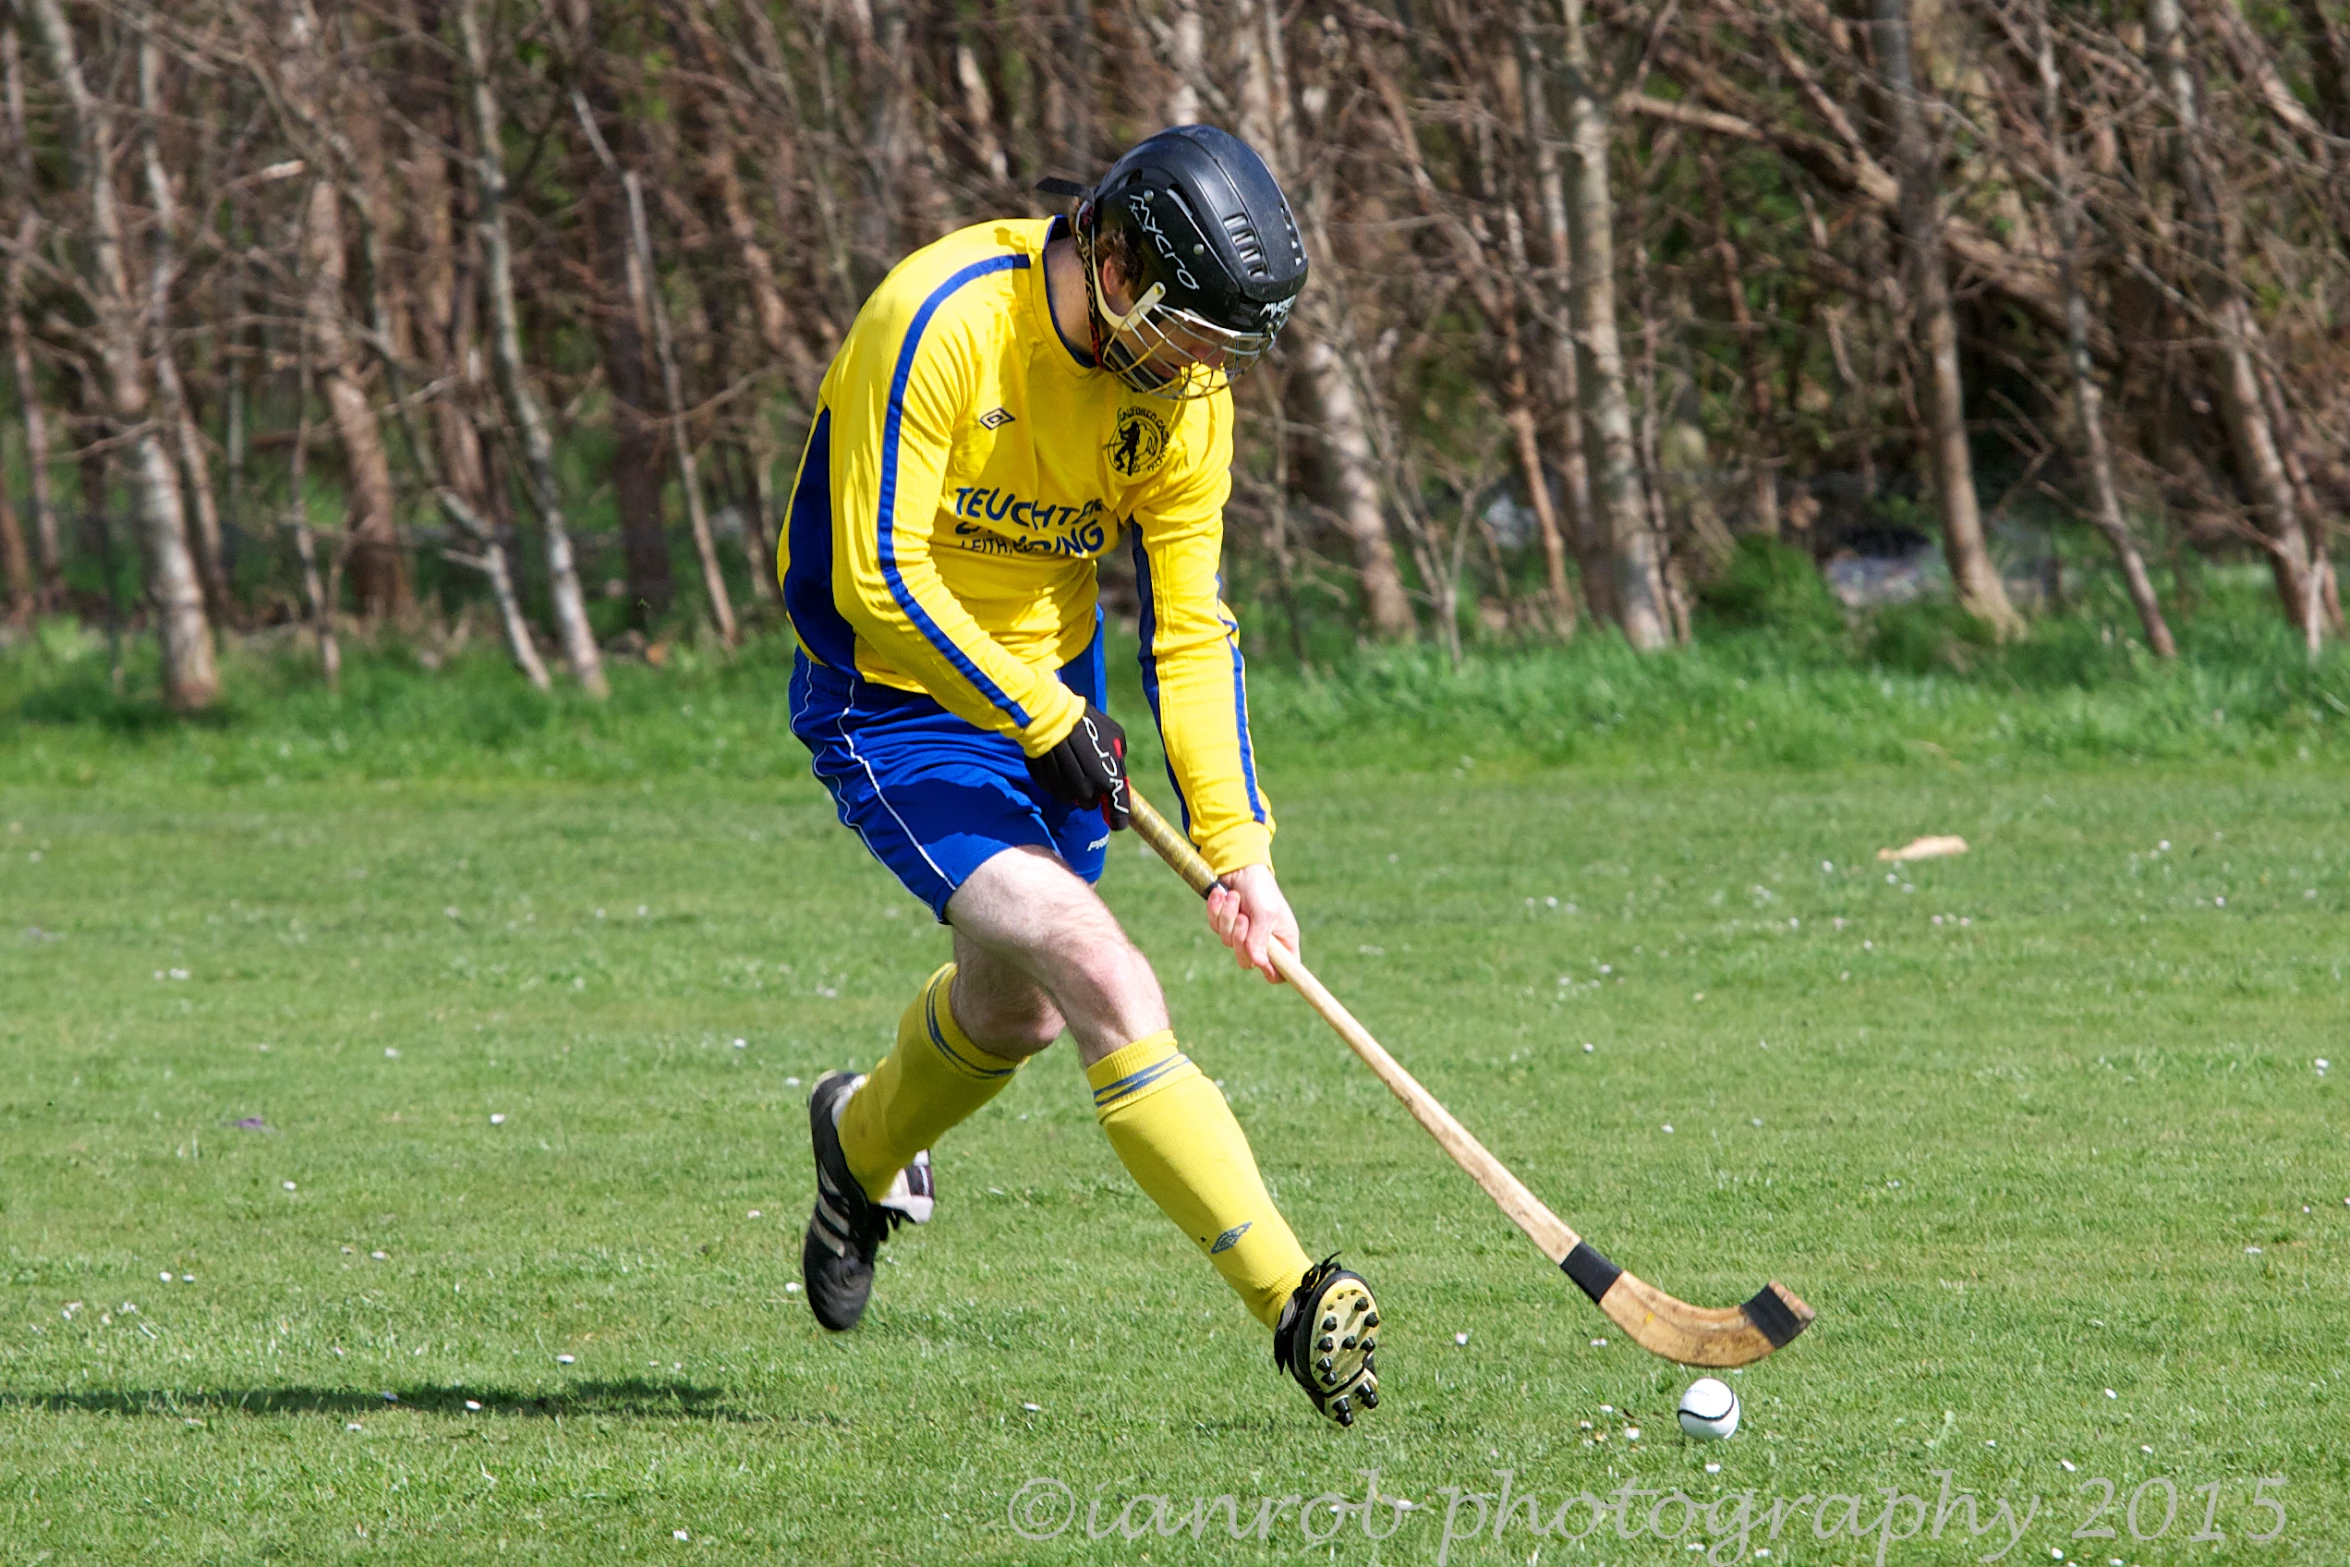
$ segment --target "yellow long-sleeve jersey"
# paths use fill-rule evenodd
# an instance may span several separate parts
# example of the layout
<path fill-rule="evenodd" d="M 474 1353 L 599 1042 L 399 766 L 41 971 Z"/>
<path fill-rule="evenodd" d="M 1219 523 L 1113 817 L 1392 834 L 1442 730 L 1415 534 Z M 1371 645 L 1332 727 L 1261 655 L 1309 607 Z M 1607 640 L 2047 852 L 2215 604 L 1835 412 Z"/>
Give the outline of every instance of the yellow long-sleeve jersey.
<path fill-rule="evenodd" d="M 1273 819 L 1256 779 L 1237 626 L 1219 595 L 1224 506 L 1230 491 L 1233 410 L 1229 392 L 1178 403 L 1134 393 L 1061 336 L 1050 311 L 1043 250 L 1062 220 L 990 221 L 955 232 L 904 259 L 866 301 L 828 371 L 795 487 L 777 569 L 796 634 L 810 659 L 888 687 L 926 692 L 948 710 L 1041 756 L 1072 730 L 1084 706 L 1058 675 L 1097 635 L 1097 562 L 1130 530 L 1140 591 L 1143 676 L 1191 838 L 1218 873 L 1267 860 Z"/>

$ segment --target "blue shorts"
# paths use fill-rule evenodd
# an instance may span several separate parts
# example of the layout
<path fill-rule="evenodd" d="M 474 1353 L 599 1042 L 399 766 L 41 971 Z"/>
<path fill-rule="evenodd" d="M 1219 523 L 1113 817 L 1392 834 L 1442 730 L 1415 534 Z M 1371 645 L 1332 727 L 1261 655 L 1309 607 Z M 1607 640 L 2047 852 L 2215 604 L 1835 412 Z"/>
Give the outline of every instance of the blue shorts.
<path fill-rule="evenodd" d="M 874 683 L 812 661 L 802 652 L 796 661 L 791 688 L 791 729 L 813 754 L 813 771 L 832 795 L 841 822 L 857 831 L 870 851 L 944 924 L 949 897 L 979 866 L 1007 848 L 1033 845 L 1051 850 L 1088 883 L 1099 880 L 1110 834 L 1099 809 L 1073 805 L 1045 795 L 1031 782 L 1020 745 L 952 714 L 930 697 Z M 1099 630 L 1088 652 L 1061 670 L 1061 681 L 1099 707 L 1106 705 L 1106 680 Z"/>

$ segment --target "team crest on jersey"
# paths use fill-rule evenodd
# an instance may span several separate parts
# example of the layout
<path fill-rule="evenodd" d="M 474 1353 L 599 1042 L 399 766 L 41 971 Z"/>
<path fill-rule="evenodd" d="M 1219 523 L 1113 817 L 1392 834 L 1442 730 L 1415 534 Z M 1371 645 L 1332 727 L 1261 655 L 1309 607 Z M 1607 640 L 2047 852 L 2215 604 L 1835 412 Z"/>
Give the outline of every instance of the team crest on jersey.
<path fill-rule="evenodd" d="M 1140 478 L 1154 471 L 1164 459 L 1170 431 L 1160 415 L 1147 407 L 1130 403 L 1120 407 L 1116 416 L 1116 436 L 1108 448 L 1113 468 L 1125 478 Z"/>

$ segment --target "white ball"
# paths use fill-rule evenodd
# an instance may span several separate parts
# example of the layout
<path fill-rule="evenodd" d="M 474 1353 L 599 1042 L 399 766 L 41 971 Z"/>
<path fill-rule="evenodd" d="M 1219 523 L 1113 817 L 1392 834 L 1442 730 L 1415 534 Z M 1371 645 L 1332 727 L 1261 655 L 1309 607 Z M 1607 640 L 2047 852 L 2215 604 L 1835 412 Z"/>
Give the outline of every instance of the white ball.
<path fill-rule="evenodd" d="M 1741 1406 L 1734 1391 L 1722 1381 L 1707 1376 L 1692 1383 L 1682 1396 L 1676 1413 L 1680 1426 L 1692 1438 L 1708 1440 L 1729 1438 L 1737 1429 Z"/>

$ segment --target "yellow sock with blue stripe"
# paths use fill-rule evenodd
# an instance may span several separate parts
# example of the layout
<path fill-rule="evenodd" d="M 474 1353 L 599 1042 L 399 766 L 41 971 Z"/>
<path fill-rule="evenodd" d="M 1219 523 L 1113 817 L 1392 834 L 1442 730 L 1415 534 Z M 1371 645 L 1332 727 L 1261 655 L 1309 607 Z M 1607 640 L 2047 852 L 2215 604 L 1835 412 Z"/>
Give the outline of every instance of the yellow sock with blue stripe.
<path fill-rule="evenodd" d="M 843 1106 L 838 1125 L 842 1150 L 853 1174 L 869 1196 L 878 1199 L 917 1152 L 930 1148 L 939 1136 L 982 1107 L 1006 1086 L 1022 1062 L 981 1051 L 953 1017 L 949 1000 L 956 966 L 950 962 L 934 973 L 901 1018 L 893 1050 Z"/>
<path fill-rule="evenodd" d="M 1172 1032 L 1159 1032 L 1120 1048 L 1088 1069 L 1097 1116 L 1116 1153 L 1139 1186 L 1190 1237 L 1258 1319 L 1270 1328 L 1310 1263 L 1266 1191 L 1249 1145 L 1220 1090 L 1177 1048 Z"/>

